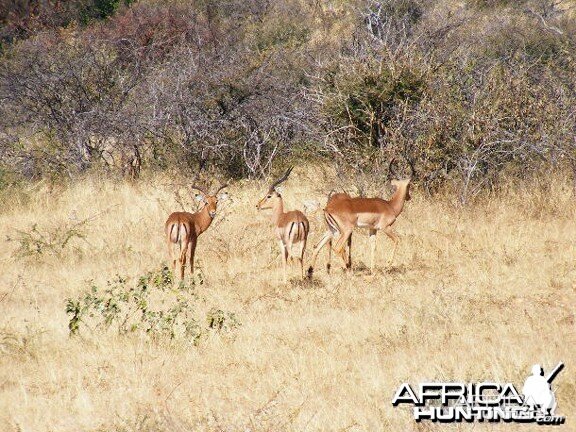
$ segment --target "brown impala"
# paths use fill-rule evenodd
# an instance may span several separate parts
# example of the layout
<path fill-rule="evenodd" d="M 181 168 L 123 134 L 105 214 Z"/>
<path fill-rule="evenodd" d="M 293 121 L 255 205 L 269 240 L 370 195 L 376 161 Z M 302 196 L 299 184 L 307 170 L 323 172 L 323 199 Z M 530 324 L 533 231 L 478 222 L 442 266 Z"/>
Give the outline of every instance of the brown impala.
<path fill-rule="evenodd" d="M 173 212 L 168 218 L 165 224 L 165 231 L 170 258 L 173 263 L 173 267 L 174 277 L 176 277 L 176 265 L 178 261 L 180 265 L 180 279 L 183 280 L 187 260 L 189 259 L 190 265 L 190 274 L 193 275 L 194 267 L 194 256 L 198 238 L 203 232 L 207 230 L 215 216 L 218 201 L 226 198 L 227 194 L 217 194 L 228 185 L 223 185 L 213 194 L 209 194 L 199 187 L 193 185 L 192 188 L 198 190 L 200 193 L 196 195 L 196 199 L 203 202 L 204 206 L 198 213 L 180 212 Z M 176 244 L 180 250 L 175 251 Z"/>
<path fill-rule="evenodd" d="M 272 209 L 272 221 L 276 229 L 276 235 L 279 240 L 283 263 L 283 281 L 287 281 L 286 267 L 288 256 L 292 262 L 294 257 L 299 260 L 301 269 L 302 278 L 304 278 L 303 258 L 309 231 L 309 222 L 305 215 L 300 211 L 296 210 L 294 211 L 284 212 L 284 206 L 282 196 L 275 187 L 286 181 L 293 168 L 291 166 L 282 177 L 277 180 L 270 186 L 266 196 L 261 199 L 257 205 L 257 210 L 268 209 Z"/>
<path fill-rule="evenodd" d="M 351 245 L 352 233 L 355 227 L 368 228 L 371 252 L 370 270 L 373 274 L 376 243 L 376 232 L 381 229 L 395 244 L 388 265 L 390 265 L 394 257 L 399 239 L 392 229 L 392 225 L 403 210 L 404 202 L 410 200 L 409 188 L 411 179 L 405 180 L 394 180 L 390 183 L 397 189 L 389 201 L 378 198 L 353 198 L 345 193 L 339 193 L 330 197 L 324 212 L 325 219 L 329 229 L 316 247 L 313 254 L 311 265 L 307 271 L 310 278 L 313 273 L 313 269 L 319 251 L 328 243 L 329 247 L 329 255 L 327 267 L 328 273 L 330 269 L 330 259 L 333 237 L 338 235 L 334 250 L 342 259 L 347 269 L 351 269 Z M 344 249 L 348 244 L 348 256 Z"/>

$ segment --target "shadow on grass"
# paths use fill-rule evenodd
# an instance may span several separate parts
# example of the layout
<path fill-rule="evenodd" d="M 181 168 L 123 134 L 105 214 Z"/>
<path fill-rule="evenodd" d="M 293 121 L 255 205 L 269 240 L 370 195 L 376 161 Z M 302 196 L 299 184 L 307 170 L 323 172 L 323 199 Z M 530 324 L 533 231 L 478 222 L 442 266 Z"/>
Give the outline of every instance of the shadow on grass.
<path fill-rule="evenodd" d="M 303 279 L 299 277 L 294 277 L 289 280 L 289 284 L 291 287 L 298 288 L 306 289 L 317 288 L 321 288 L 325 285 L 323 281 L 317 277 L 311 278 L 307 277 Z"/>

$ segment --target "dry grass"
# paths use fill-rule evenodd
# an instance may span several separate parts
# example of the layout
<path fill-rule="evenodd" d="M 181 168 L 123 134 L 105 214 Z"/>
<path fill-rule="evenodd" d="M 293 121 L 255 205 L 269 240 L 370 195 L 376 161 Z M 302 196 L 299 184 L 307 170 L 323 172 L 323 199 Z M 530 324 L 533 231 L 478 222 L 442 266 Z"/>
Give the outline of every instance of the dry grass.
<path fill-rule="evenodd" d="M 242 325 L 232 340 L 214 335 L 194 348 L 183 342 L 159 343 L 135 336 L 116 336 L 108 332 L 69 339 L 63 299 L 80 294 L 90 278 L 102 285 L 117 273 L 134 277 L 157 268 L 167 258 L 161 230 L 168 212 L 179 208 L 166 179 L 156 178 L 135 185 L 89 180 L 61 190 L 49 190 L 42 183 L 4 203 L 0 216 L 0 311 L 0 431 L 178 431 L 455 430 L 542 430 L 531 425 L 416 425 L 408 409 L 391 407 L 391 398 L 399 383 L 429 380 L 509 380 L 520 386 L 533 363 L 540 362 L 548 369 L 562 359 L 568 367 L 557 379 L 558 412 L 568 416 L 566 425 L 554 430 L 574 430 L 576 407 L 575 367 L 576 206 L 563 182 L 528 188 L 515 188 L 463 210 L 451 205 L 449 200 L 425 199 L 416 190 L 395 227 L 402 239 L 393 268 L 383 268 L 391 242 L 379 235 L 379 269 L 375 278 L 366 278 L 367 237 L 358 232 L 354 241 L 355 273 L 349 276 L 336 269 L 329 278 L 320 266 L 314 284 L 280 284 L 279 258 L 266 215 L 255 213 L 255 202 L 264 187 L 253 182 L 229 188 L 232 200 L 220 210 L 218 220 L 201 239 L 197 259 L 207 281 L 201 288 L 206 307 L 217 306 L 237 313 Z M 87 219 L 84 239 L 74 237 L 62 252 L 22 258 L 14 255 L 19 243 L 3 241 L 17 230 L 29 231 L 33 224 L 46 231 Z M 285 187 L 286 203 L 291 209 L 310 197 L 324 202 L 322 181 L 315 179 L 315 189 L 305 189 L 301 167 Z M 319 214 L 312 215 L 312 244 L 319 239 L 324 228 Z"/>

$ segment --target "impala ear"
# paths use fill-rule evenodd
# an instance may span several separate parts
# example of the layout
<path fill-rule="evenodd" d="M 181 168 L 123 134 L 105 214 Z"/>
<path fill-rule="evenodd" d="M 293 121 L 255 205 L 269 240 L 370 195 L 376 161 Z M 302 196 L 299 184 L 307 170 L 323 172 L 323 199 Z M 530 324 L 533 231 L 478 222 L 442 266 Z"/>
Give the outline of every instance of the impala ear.
<path fill-rule="evenodd" d="M 224 201 L 228 199 L 229 197 L 228 193 L 226 192 L 222 192 L 224 193 L 220 193 L 217 198 L 218 198 L 219 201 Z"/>
<path fill-rule="evenodd" d="M 283 186 L 278 186 L 273 189 L 279 194 L 281 194 L 284 190 Z"/>
<path fill-rule="evenodd" d="M 197 194 L 199 193 L 195 194 L 195 198 L 194 196 L 195 201 L 200 202 L 204 200 L 204 196 L 201 194 Z"/>

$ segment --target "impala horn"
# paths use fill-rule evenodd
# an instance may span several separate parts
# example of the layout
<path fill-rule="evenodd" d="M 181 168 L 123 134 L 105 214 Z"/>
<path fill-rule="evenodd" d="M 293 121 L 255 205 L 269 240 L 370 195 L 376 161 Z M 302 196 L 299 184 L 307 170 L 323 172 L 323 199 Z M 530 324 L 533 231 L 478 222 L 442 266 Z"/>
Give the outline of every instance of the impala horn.
<path fill-rule="evenodd" d="M 205 190 L 204 188 L 200 187 L 195 184 L 191 185 L 193 186 L 189 186 L 193 189 L 195 189 L 201 192 L 204 196 L 208 196 L 208 194 Z"/>
<path fill-rule="evenodd" d="M 228 184 L 224 184 L 220 186 L 213 195 L 216 196 L 220 191 L 228 186 Z"/>
<path fill-rule="evenodd" d="M 269 191 L 270 193 L 279 185 L 287 180 L 290 174 L 294 167 L 293 165 L 292 167 L 288 168 L 284 175 L 277 180 L 270 186 Z"/>

